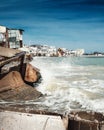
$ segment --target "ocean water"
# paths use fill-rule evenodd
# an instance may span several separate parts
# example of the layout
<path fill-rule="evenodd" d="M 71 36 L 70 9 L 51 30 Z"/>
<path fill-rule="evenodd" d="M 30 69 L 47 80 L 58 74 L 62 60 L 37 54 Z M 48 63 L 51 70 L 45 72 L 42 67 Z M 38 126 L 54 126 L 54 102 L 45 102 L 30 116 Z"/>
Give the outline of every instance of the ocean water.
<path fill-rule="evenodd" d="M 67 111 L 67 112 L 75 110 L 87 110 L 99 112 L 104 112 L 104 58 L 94 57 L 96 58 L 76 57 L 34 57 L 33 62 L 32 60 L 31 64 L 36 67 L 39 68 L 42 76 L 42 82 L 35 88 L 39 91 L 46 95 L 44 99 L 43 99 L 38 102 L 34 102 L 34 103 L 44 105 L 55 112 L 60 111 Z"/>

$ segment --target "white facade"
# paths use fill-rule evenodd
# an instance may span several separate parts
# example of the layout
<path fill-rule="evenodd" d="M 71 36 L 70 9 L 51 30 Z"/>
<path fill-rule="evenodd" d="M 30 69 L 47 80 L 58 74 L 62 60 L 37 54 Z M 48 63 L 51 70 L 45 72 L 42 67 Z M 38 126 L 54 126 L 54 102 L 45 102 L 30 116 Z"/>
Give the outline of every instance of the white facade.
<path fill-rule="evenodd" d="M 2 26 L 0 26 L 0 42 L 5 42 L 6 40 L 5 35 L 6 31 L 6 27 Z"/>
<path fill-rule="evenodd" d="M 80 56 L 84 54 L 84 49 L 77 49 L 76 52 L 76 56 Z"/>
<path fill-rule="evenodd" d="M 39 45 L 32 45 L 34 46 L 27 47 L 30 53 L 34 55 L 35 56 L 50 56 L 48 57 L 53 56 L 61 56 L 62 57 L 63 56 L 67 57 L 65 56 L 80 56 L 84 54 L 84 49 L 70 50 L 69 50 L 65 48 L 61 48 L 63 52 L 63 55 L 60 55 L 62 54 L 58 53 L 58 49 L 57 48 L 53 46 Z"/>
<path fill-rule="evenodd" d="M 9 40 L 10 48 L 19 48 L 20 46 L 20 42 L 18 42 L 22 40 L 22 35 L 21 35 L 19 30 L 10 29 L 9 31 L 8 29 L 8 36 Z"/>
<path fill-rule="evenodd" d="M 6 27 L 4 26 L 0 26 L 0 33 L 6 33 Z"/>

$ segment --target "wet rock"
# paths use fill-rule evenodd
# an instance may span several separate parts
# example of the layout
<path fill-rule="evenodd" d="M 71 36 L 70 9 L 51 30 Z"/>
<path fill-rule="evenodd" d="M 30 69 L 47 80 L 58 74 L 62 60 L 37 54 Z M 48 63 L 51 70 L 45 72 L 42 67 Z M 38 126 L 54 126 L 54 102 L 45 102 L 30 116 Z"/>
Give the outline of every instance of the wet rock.
<path fill-rule="evenodd" d="M 26 64 L 26 69 L 25 76 L 24 80 L 27 82 L 32 82 L 33 83 L 39 80 L 40 76 L 39 69 L 38 69 L 34 67 L 30 64 L 28 64 L 30 63 Z"/>
<path fill-rule="evenodd" d="M 11 72 L 4 77 L 0 80 L 0 100 L 32 100 L 37 98 L 41 96 L 43 95 L 39 92 L 34 88 L 33 88 L 30 86 L 24 83 L 24 82 L 19 72 L 15 71 L 13 71 Z"/>

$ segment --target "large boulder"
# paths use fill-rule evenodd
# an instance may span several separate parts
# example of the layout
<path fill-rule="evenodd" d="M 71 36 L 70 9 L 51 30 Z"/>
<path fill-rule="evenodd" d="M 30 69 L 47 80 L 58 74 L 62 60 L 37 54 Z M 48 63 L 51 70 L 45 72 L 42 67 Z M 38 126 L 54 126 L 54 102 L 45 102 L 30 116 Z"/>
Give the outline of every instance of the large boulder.
<path fill-rule="evenodd" d="M 34 88 L 33 88 L 30 86 L 24 83 L 24 82 L 19 72 L 17 71 L 11 71 L 10 73 L 3 77 L 0 81 L 0 99 L 3 100 L 33 100 L 41 96 L 43 95 L 39 92 Z"/>
<path fill-rule="evenodd" d="M 37 83 L 40 83 L 42 78 L 41 79 L 41 75 L 39 69 L 33 66 L 29 63 L 27 63 L 25 69 L 26 67 L 24 79 L 25 83 L 26 83 L 34 87 L 35 86 L 35 82 L 37 86 Z"/>
<path fill-rule="evenodd" d="M 36 82 L 38 80 L 38 76 L 39 70 L 31 65 L 31 64 L 28 63 L 26 66 L 26 69 L 25 76 L 24 80 L 28 82 Z"/>
<path fill-rule="evenodd" d="M 3 88 L 1 89 L 6 89 L 4 88 L 8 86 L 8 88 L 13 89 L 14 89 L 18 88 L 24 84 L 24 83 L 19 72 L 15 71 L 13 71 L 11 72 L 4 77 L 4 78 L 0 80 L 0 89 Z"/>

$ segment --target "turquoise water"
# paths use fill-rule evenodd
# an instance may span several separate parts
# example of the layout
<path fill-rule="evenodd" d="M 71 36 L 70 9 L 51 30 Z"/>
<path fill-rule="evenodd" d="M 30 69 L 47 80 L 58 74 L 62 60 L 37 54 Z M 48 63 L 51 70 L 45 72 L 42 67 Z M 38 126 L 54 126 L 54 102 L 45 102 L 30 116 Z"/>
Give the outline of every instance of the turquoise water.
<path fill-rule="evenodd" d="M 73 57 L 35 57 L 33 61 L 30 63 L 39 68 L 43 79 L 41 84 L 37 87 L 38 90 L 47 95 L 44 101 L 40 102 L 41 105 L 45 105 L 49 108 L 56 112 L 59 110 L 62 111 L 81 110 L 90 110 L 100 112 L 104 112 L 104 58 L 99 58 Z"/>
<path fill-rule="evenodd" d="M 94 57 L 96 58 L 90 57 L 86 57 L 88 58 L 82 57 L 75 57 L 77 58 L 73 58 L 75 64 L 85 66 L 91 65 L 98 66 L 104 66 L 104 57 L 96 57 L 98 58 Z"/>

